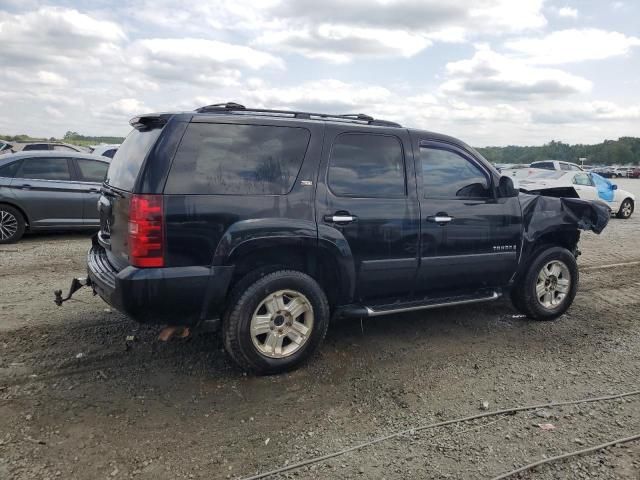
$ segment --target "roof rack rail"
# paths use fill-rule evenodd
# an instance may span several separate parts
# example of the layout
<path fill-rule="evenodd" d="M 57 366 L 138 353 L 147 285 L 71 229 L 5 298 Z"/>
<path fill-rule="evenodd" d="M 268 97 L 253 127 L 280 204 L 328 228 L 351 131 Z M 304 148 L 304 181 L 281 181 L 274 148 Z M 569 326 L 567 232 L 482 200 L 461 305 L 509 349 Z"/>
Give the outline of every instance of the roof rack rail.
<path fill-rule="evenodd" d="M 201 107 L 195 110 L 198 113 L 224 113 L 233 112 L 243 114 L 262 115 L 267 116 L 288 117 L 312 120 L 321 120 L 350 122 L 377 126 L 400 127 L 402 126 L 395 122 L 384 120 L 375 119 L 368 115 L 362 113 L 354 114 L 327 114 L 288 110 L 266 109 L 260 109 L 248 108 L 243 105 L 233 102 L 214 104 Z"/>

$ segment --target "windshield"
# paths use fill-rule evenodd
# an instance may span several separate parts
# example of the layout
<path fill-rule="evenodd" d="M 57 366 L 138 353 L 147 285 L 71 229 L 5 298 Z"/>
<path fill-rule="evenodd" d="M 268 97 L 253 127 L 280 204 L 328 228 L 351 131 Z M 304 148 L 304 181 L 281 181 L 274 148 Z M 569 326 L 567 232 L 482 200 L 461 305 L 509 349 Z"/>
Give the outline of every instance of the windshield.
<path fill-rule="evenodd" d="M 118 150 L 112 160 L 107 174 L 107 178 L 105 182 L 109 185 L 122 190 L 128 191 L 132 191 L 141 168 L 146 157 L 158 138 L 162 130 L 160 127 L 152 130 L 132 130 Z"/>

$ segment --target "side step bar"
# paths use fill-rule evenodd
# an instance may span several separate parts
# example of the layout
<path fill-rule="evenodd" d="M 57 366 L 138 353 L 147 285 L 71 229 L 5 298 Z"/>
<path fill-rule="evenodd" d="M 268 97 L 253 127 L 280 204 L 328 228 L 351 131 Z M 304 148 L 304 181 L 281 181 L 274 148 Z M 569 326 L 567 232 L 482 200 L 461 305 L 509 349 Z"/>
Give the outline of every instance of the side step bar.
<path fill-rule="evenodd" d="M 341 313 L 345 316 L 374 317 L 421 310 L 432 309 L 449 306 L 453 306 L 492 301 L 496 300 L 502 296 L 498 291 L 492 291 L 489 295 L 476 297 L 469 296 L 459 297 L 455 299 L 448 300 L 442 299 L 442 301 L 437 300 L 430 302 L 419 304 L 413 303 L 405 304 L 405 306 L 398 305 L 391 308 L 386 308 L 363 306 L 354 306 L 345 308 Z"/>

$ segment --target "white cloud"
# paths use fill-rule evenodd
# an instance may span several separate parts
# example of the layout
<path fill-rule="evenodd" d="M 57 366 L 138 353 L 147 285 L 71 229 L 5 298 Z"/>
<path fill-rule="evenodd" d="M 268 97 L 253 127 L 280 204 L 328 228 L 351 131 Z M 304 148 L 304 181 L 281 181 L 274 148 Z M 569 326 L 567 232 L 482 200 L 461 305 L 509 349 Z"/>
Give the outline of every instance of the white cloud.
<path fill-rule="evenodd" d="M 616 104 L 612 102 L 602 101 L 593 101 L 595 102 L 573 103 L 555 105 L 534 112 L 533 116 L 533 120 L 540 123 L 553 124 L 582 124 L 605 121 L 607 122 L 618 121 L 640 121 L 640 105 L 622 106 Z"/>
<path fill-rule="evenodd" d="M 572 18 L 574 19 L 578 17 L 578 10 L 574 8 L 570 7 L 562 7 L 557 10 L 557 14 L 559 17 Z"/>
<path fill-rule="evenodd" d="M 280 59 L 268 53 L 263 52 L 250 47 L 213 40 L 190 38 L 164 39 L 157 38 L 139 40 L 133 43 L 129 50 L 130 54 L 129 60 L 134 68 L 157 80 L 168 81 L 192 82 L 226 86 L 237 85 L 241 75 L 240 69 L 259 70 L 266 67 L 284 68 L 284 64 Z"/>
<path fill-rule="evenodd" d="M 310 58 L 324 59 L 336 63 L 347 63 L 355 57 L 380 56 L 394 56 L 411 57 L 431 45 L 432 42 L 423 36 L 406 31 L 355 27 L 349 27 L 338 25 L 322 24 L 315 28 L 287 31 L 274 31 L 266 33 L 257 39 L 257 44 L 301 54 Z"/>
<path fill-rule="evenodd" d="M 527 100 L 534 96 L 547 98 L 558 97 L 590 91 L 591 82 L 584 78 L 569 74 L 561 70 L 531 66 L 523 61 L 505 56 L 494 51 L 486 45 L 479 45 L 473 57 L 470 59 L 447 63 L 446 70 L 449 78 L 441 87 L 442 92 L 451 95 L 473 96 L 502 99 L 514 101 Z"/>
<path fill-rule="evenodd" d="M 65 117 L 64 113 L 58 109 L 50 106 L 46 106 L 48 107 L 45 107 L 45 111 L 49 116 L 54 118 L 57 119 L 61 119 Z"/>
<path fill-rule="evenodd" d="M 505 47 L 526 57 L 529 62 L 540 64 L 560 64 L 602 59 L 629 54 L 633 47 L 640 47 L 640 38 L 626 35 L 622 33 L 593 29 L 572 29 L 553 32 L 542 38 L 523 38 L 506 42 Z"/>
<path fill-rule="evenodd" d="M 73 9 L 50 7 L 43 7 L 35 11 L 17 14 L 12 14 L 0 11 L 0 55 L 3 59 L 3 66 L 61 63 L 71 65 L 74 61 L 83 60 L 88 56 L 99 57 L 117 49 L 117 45 L 126 39 L 124 32 L 116 23 L 97 19 Z"/>
<path fill-rule="evenodd" d="M 345 63 L 361 57 L 410 57 L 430 46 L 433 41 L 444 42 L 460 42 L 480 34 L 492 35 L 536 29 L 546 25 L 546 19 L 542 13 L 543 0 L 477 0 L 473 2 L 466 0 L 452 0 L 445 2 L 438 0 L 327 0 L 320 2 L 313 0 L 283 0 L 274 4 L 251 11 L 255 16 L 258 11 L 262 19 L 260 30 L 264 32 L 258 39 L 257 44 L 301 54 L 309 58 L 326 60 L 338 63 Z"/>
<path fill-rule="evenodd" d="M 295 108 L 303 110 L 333 113 L 352 113 L 357 110 L 358 112 L 365 107 L 382 103 L 390 99 L 392 95 L 390 91 L 384 87 L 359 83 L 348 83 L 332 79 L 324 79 L 304 83 L 293 87 L 272 87 L 253 84 L 253 88 L 247 89 L 242 97 L 250 99 L 252 105 L 271 108 Z"/>

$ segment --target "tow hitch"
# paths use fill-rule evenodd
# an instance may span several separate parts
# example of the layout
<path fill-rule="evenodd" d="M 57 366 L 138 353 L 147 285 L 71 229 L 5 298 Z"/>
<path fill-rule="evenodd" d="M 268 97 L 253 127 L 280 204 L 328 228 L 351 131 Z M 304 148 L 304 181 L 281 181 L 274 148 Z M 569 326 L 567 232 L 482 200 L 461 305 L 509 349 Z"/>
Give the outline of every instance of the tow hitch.
<path fill-rule="evenodd" d="M 70 299 L 74 293 L 80 289 L 85 286 L 91 286 L 91 279 L 83 277 L 81 278 L 74 278 L 71 283 L 70 289 L 68 295 L 64 298 L 62 298 L 62 290 L 55 290 L 54 293 L 55 297 L 54 301 L 56 305 L 60 306 L 66 301 Z"/>

